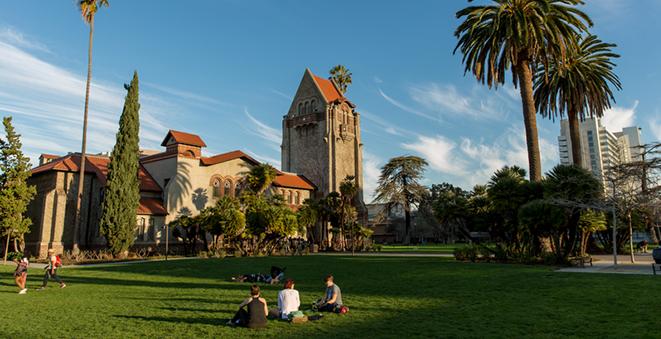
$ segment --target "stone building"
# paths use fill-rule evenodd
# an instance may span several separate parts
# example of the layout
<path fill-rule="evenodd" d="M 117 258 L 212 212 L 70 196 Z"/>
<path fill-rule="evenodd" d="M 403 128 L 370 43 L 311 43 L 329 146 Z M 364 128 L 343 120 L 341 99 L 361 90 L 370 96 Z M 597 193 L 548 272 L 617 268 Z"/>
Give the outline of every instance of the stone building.
<path fill-rule="evenodd" d="M 318 189 L 316 194 L 320 197 L 339 190 L 340 183 L 348 176 L 355 176 L 359 189 L 359 201 L 363 202 L 362 146 L 360 128 L 360 116 L 354 104 L 346 98 L 332 81 L 316 76 L 308 69 L 306 69 L 288 112 L 283 118 L 282 129 L 282 168 L 286 171 L 299 173 L 311 180 Z"/>
<path fill-rule="evenodd" d="M 202 156 L 202 148 L 207 146 L 198 135 L 170 130 L 161 144 L 166 148 L 161 152 L 144 152 L 149 154 L 140 157 L 140 204 L 137 212 L 135 246 L 156 246 L 165 241 L 164 225 L 182 214 L 196 215 L 204 208 L 212 205 L 222 196 L 236 196 L 244 186 L 243 179 L 248 171 L 259 162 L 240 150 L 207 157 Z M 26 247 L 34 256 L 44 256 L 48 247 L 61 251 L 72 247 L 78 173 L 80 161 L 80 154 L 70 154 L 65 156 L 41 155 L 40 166 L 33 169 L 29 183 L 37 186 L 37 195 L 29 206 L 28 215 L 33 221 L 32 231 L 26 236 Z M 110 160 L 107 156 L 91 155 L 86 158 L 86 168 L 81 213 L 82 223 L 78 243 L 84 248 L 104 247 L 105 241 L 99 233 L 99 222 L 101 203 L 107 172 L 107 166 Z M 279 171 L 268 194 L 281 194 L 294 210 L 315 191 L 314 185 L 303 176 Z"/>
<path fill-rule="evenodd" d="M 308 198 L 326 196 L 329 192 L 339 191 L 339 185 L 346 176 L 354 176 L 359 187 L 357 204 L 365 219 L 367 214 L 363 202 L 362 148 L 360 132 L 360 117 L 355 105 L 346 98 L 332 81 L 318 77 L 306 69 L 288 112 L 283 118 L 282 167 L 267 193 L 282 195 L 291 208 L 296 209 Z M 164 225 L 183 214 L 195 215 L 204 208 L 213 204 L 222 196 L 235 196 L 244 188 L 243 179 L 248 170 L 260 162 L 239 150 L 207 157 L 201 151 L 207 145 L 198 135 L 170 130 L 162 141 L 163 151 L 141 151 L 139 176 L 141 197 L 136 224 L 136 246 L 156 246 L 165 240 Z M 73 153 L 65 156 L 42 155 L 39 166 L 33 169 L 29 183 L 36 185 L 38 193 L 29 207 L 28 216 L 33 220 L 33 227 L 26 239 L 27 248 L 34 255 L 44 255 L 47 248 L 54 248 L 59 251 L 72 248 L 78 171 L 81 155 Z M 78 240 L 82 248 L 104 247 L 104 240 L 99 233 L 98 223 L 109 158 L 102 155 L 92 155 L 87 158 L 81 213 L 82 223 Z"/>

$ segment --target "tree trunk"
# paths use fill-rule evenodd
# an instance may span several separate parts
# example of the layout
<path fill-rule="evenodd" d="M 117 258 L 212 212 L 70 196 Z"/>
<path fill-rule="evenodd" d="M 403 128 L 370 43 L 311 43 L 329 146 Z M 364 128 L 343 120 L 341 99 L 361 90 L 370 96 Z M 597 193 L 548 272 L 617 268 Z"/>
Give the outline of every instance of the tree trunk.
<path fill-rule="evenodd" d="M 631 263 L 635 263 L 634 249 L 633 244 L 633 239 L 632 220 L 631 214 L 630 211 L 627 215 L 629 231 L 629 237 L 630 253 L 630 257 Z"/>
<path fill-rule="evenodd" d="M 4 254 L 4 263 L 6 264 L 8 253 L 10 237 L 11 232 L 8 232 L 7 237 L 5 249 Z"/>
<path fill-rule="evenodd" d="M 405 211 L 405 244 L 408 245 L 410 244 L 410 237 L 411 219 L 411 214 L 409 210 L 407 208 Z"/>
<path fill-rule="evenodd" d="M 572 153 L 572 160 L 573 164 L 579 167 L 583 166 L 582 157 L 580 131 L 578 114 L 572 108 L 568 112 L 570 137 Z"/>
<path fill-rule="evenodd" d="M 539 149 L 538 134 L 536 123 L 536 112 L 535 103 L 533 95 L 533 75 L 527 58 L 520 55 L 518 63 L 516 67 L 518 76 L 520 94 L 522 99 L 523 117 L 525 129 L 529 166 L 529 170 L 530 180 L 536 182 L 541 181 L 541 158 Z"/>
<path fill-rule="evenodd" d="M 90 30 L 89 32 L 88 55 L 88 63 L 86 87 L 84 110 L 83 128 L 81 154 L 80 168 L 78 184 L 76 211 L 76 215 L 73 233 L 73 242 L 72 246 L 75 254 L 79 251 L 79 235 L 82 221 L 81 212 L 81 207 L 83 194 L 84 182 L 86 147 L 88 117 L 89 99 L 91 79 L 92 63 L 93 34 L 94 28 L 94 16 L 92 16 L 89 23 Z"/>

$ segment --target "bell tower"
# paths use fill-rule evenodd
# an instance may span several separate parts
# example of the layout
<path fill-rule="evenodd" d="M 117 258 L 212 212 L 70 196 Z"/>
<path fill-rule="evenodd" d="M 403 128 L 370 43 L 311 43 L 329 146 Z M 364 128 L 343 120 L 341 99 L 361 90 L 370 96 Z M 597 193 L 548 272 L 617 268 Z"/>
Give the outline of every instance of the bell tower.
<path fill-rule="evenodd" d="M 339 192 L 340 183 L 348 176 L 354 176 L 358 187 L 358 200 L 362 206 L 363 196 L 362 148 L 360 129 L 360 116 L 354 104 L 347 99 L 332 81 L 314 75 L 310 70 L 306 69 L 288 112 L 283 118 L 282 164 L 282 170 L 302 174 L 315 184 L 318 189 L 315 196 L 322 197 L 331 192 Z"/>

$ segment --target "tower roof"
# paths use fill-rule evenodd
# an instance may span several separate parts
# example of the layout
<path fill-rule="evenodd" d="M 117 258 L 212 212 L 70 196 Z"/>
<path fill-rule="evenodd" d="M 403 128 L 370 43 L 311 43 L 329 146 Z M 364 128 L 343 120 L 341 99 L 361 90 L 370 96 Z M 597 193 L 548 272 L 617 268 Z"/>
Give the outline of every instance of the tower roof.
<path fill-rule="evenodd" d="M 175 143 L 183 144 L 192 146 L 203 147 L 207 146 L 201 138 L 197 135 L 179 131 L 173 130 L 169 130 L 161 145 L 162 146 L 167 146 L 168 142 L 171 137 Z"/>

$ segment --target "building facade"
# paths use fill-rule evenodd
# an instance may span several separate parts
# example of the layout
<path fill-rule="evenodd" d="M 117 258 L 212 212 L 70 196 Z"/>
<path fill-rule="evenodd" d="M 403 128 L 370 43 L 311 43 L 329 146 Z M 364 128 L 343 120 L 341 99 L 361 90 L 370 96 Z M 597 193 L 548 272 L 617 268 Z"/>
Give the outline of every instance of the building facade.
<path fill-rule="evenodd" d="M 640 160 L 640 153 L 641 139 L 640 132 L 638 127 L 628 127 L 618 132 L 612 132 L 607 130 L 601 123 L 600 119 L 596 118 L 589 118 L 579 123 L 579 132 L 581 140 L 582 163 L 580 166 L 592 172 L 602 183 L 606 187 L 606 179 L 608 175 L 608 169 L 615 165 L 628 162 Z M 569 122 L 566 120 L 561 120 L 561 132 L 558 138 L 560 161 L 561 164 L 566 165 L 573 164 L 572 149 L 571 140 L 569 130 Z"/>
<path fill-rule="evenodd" d="M 165 225 L 182 214 L 194 216 L 206 207 L 211 206 L 223 196 L 237 196 L 244 187 L 244 178 L 248 171 L 259 162 L 240 150 L 207 157 L 202 156 L 202 148 L 207 146 L 198 135 L 170 130 L 161 144 L 166 149 L 161 152 L 146 152 L 140 159 L 140 203 L 138 208 L 135 232 L 135 247 L 160 246 L 165 240 Z M 37 195 L 30 205 L 27 213 L 33 222 L 32 230 L 26 237 L 26 248 L 34 256 L 44 256 L 49 247 L 61 252 L 73 246 L 77 184 L 80 161 L 80 154 L 70 154 L 65 156 L 41 155 L 40 165 L 33 169 L 29 184 L 37 186 Z M 80 247 L 96 249 L 105 246 L 105 241 L 99 231 L 99 221 L 109 158 L 102 155 L 88 155 L 86 159 L 86 166 L 81 213 L 82 222 L 79 237 Z M 296 174 L 279 171 L 267 194 L 281 194 L 294 210 L 315 192 L 315 186 L 304 177 Z"/>

